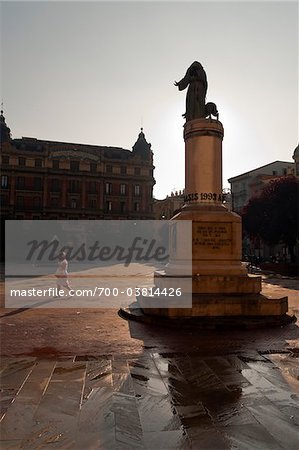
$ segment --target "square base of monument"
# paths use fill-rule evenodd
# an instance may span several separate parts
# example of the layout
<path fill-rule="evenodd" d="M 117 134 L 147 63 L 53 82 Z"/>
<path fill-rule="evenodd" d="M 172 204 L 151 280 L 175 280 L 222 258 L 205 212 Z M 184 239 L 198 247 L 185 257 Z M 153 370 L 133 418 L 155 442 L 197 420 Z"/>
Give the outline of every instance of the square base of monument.
<path fill-rule="evenodd" d="M 174 276 L 165 274 L 165 271 L 156 271 L 154 275 L 154 283 L 157 288 L 161 289 L 180 288 L 184 292 L 191 292 L 194 294 L 257 294 L 261 292 L 261 276 L 243 274 L 245 275 L 214 275 L 182 276 Z"/>
<path fill-rule="evenodd" d="M 267 296 L 260 294 L 238 295 L 197 294 L 192 294 L 192 308 L 179 308 L 181 307 L 164 308 L 160 306 L 162 302 L 161 298 L 149 297 L 142 296 L 138 297 L 138 302 L 144 314 L 148 315 L 165 317 L 170 318 L 211 317 L 230 317 L 239 316 L 254 317 L 281 316 L 286 314 L 288 310 L 288 297 Z"/>

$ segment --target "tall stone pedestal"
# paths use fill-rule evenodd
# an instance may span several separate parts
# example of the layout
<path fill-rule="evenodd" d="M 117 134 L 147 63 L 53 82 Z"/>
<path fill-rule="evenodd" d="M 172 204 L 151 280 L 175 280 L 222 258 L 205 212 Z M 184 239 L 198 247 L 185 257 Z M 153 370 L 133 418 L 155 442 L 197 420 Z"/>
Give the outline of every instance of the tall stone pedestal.
<path fill-rule="evenodd" d="M 170 252 L 170 261 L 164 271 L 155 272 L 154 286 L 161 289 L 176 286 L 179 278 L 184 294 L 192 295 L 192 307 L 183 308 L 174 306 L 164 308 L 162 297 L 152 297 L 142 296 L 137 299 L 145 315 L 167 317 L 171 319 L 188 318 L 231 318 L 241 321 L 245 318 L 253 319 L 274 318 L 275 322 L 286 314 L 288 307 L 287 298 L 267 297 L 262 294 L 261 277 L 248 275 L 245 265 L 241 261 L 241 218 L 223 205 L 222 188 L 222 152 L 223 126 L 219 121 L 208 119 L 195 119 L 186 123 L 184 128 L 185 150 L 185 203 L 181 211 L 172 219 L 177 229 L 171 236 L 170 249 L 176 249 Z M 179 223 L 186 220 L 192 221 L 192 244 L 179 231 Z M 192 269 L 188 266 L 187 245 L 192 245 Z"/>

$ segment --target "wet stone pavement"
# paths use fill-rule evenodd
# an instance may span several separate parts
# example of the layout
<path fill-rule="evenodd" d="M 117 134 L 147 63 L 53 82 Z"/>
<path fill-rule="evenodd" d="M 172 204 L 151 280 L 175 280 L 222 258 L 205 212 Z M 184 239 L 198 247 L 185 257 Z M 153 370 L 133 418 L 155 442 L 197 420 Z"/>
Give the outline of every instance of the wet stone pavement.
<path fill-rule="evenodd" d="M 297 395 L 283 376 L 283 365 L 293 363 L 293 370 L 298 378 L 298 361 L 294 354 L 264 355 L 254 351 L 247 355 L 230 354 L 208 357 L 196 354 L 163 354 L 147 351 L 138 356 L 93 357 L 75 356 L 46 359 L 31 357 L 2 357 L 1 382 L 1 449 L 168 449 L 277 449 L 299 450 L 299 405 Z"/>
<path fill-rule="evenodd" d="M 118 316 L 117 309 L 60 308 L 7 310 L 3 308 L 0 317 L 2 322 L 0 384 L 1 403 L 0 418 L 0 450 L 17 449 L 39 450 L 44 449 L 105 450 L 164 449 L 226 450 L 230 449 L 251 450 L 299 450 L 299 321 L 285 327 L 248 330 L 206 331 L 160 327 L 125 321 Z M 289 297 L 289 313 L 299 317 L 298 279 L 272 278 L 264 279 L 264 288 Z M 3 287 L 0 282 L 0 296 Z"/>

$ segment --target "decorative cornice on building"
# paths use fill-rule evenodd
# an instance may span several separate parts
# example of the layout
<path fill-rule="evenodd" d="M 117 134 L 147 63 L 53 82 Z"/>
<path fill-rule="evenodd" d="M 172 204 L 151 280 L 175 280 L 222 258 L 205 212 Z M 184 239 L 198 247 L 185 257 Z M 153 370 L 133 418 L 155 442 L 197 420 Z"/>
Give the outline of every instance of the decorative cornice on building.
<path fill-rule="evenodd" d="M 87 151 L 60 150 L 56 149 L 52 150 L 48 157 L 50 159 L 78 159 L 82 161 L 87 161 L 98 162 L 100 161 L 100 157 L 99 155 L 95 155 Z"/>
<path fill-rule="evenodd" d="M 12 143 L 15 148 L 22 151 L 43 151 L 47 150 L 50 154 L 54 152 L 73 152 L 73 157 L 77 153 L 82 152 L 96 155 L 101 156 L 108 158 L 120 159 L 128 159 L 134 156 L 132 151 L 120 147 L 104 146 L 99 146 L 88 144 L 69 143 L 65 142 L 44 140 L 33 138 L 23 137 L 19 139 L 13 139 Z"/>

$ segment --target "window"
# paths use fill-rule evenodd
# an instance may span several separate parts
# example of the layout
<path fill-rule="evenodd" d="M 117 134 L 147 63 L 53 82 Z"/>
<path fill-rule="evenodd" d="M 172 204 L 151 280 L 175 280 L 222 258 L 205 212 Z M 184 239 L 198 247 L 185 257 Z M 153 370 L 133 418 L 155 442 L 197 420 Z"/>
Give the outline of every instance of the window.
<path fill-rule="evenodd" d="M 135 167 L 134 170 L 134 175 L 140 175 L 140 168 L 139 167 Z"/>
<path fill-rule="evenodd" d="M 52 179 L 51 182 L 51 191 L 54 192 L 59 192 L 60 190 L 60 180 L 58 179 Z"/>
<path fill-rule="evenodd" d="M 108 173 L 112 173 L 112 165 L 106 165 L 106 172 Z"/>
<path fill-rule="evenodd" d="M 112 184 L 107 182 L 105 185 L 105 193 L 107 194 L 111 194 L 112 190 Z"/>
<path fill-rule="evenodd" d="M 94 181 L 90 182 L 89 183 L 89 189 L 88 189 L 90 193 L 96 193 L 96 182 Z"/>
<path fill-rule="evenodd" d="M 273 175 L 277 175 L 277 171 L 273 170 L 272 173 Z"/>
<path fill-rule="evenodd" d="M 69 191 L 75 193 L 81 192 L 80 191 L 80 182 L 77 180 L 71 180 L 69 183 Z"/>
<path fill-rule="evenodd" d="M 71 199 L 71 207 L 72 209 L 76 209 L 77 207 L 77 200 L 75 199 Z"/>
<path fill-rule="evenodd" d="M 59 205 L 59 198 L 57 197 L 51 197 L 51 201 L 50 199 L 51 205 L 53 207 L 58 207 Z"/>
<path fill-rule="evenodd" d="M 16 204 L 18 208 L 24 207 L 24 197 L 22 196 L 17 196 L 16 199 Z"/>
<path fill-rule="evenodd" d="M 8 196 L 6 195 L 1 195 L 1 205 L 4 206 L 8 205 Z"/>
<path fill-rule="evenodd" d="M 95 208 L 96 208 L 96 199 L 94 198 L 90 198 L 88 201 L 88 207 L 92 209 Z"/>
<path fill-rule="evenodd" d="M 23 177 L 17 177 L 16 184 L 17 189 L 24 189 L 25 185 L 25 178 Z"/>
<path fill-rule="evenodd" d="M 42 167 L 42 160 L 40 159 L 35 159 L 35 167 Z"/>
<path fill-rule="evenodd" d="M 126 193 L 126 185 L 125 184 L 121 184 L 120 187 L 120 193 L 121 195 L 125 195 Z"/>
<path fill-rule="evenodd" d="M 97 171 L 97 163 L 90 163 L 90 170 L 92 173 L 96 173 Z"/>
<path fill-rule="evenodd" d="M 36 191 L 42 190 L 42 179 L 40 178 L 34 178 L 34 190 L 38 190 Z"/>
<path fill-rule="evenodd" d="M 120 171 L 121 174 L 126 174 L 127 172 L 127 167 L 125 166 L 121 166 Z"/>
<path fill-rule="evenodd" d="M 53 169 L 59 169 L 60 163 L 60 161 L 58 160 L 54 160 L 53 159 L 52 164 Z"/>
<path fill-rule="evenodd" d="M 6 175 L 2 175 L 1 178 L 1 188 L 6 189 L 8 188 L 8 176 Z"/>
<path fill-rule="evenodd" d="M 33 200 L 33 208 L 35 208 L 36 209 L 41 207 L 41 198 L 39 197 L 34 197 Z"/>
<path fill-rule="evenodd" d="M 121 202 L 120 205 L 120 209 L 121 213 L 124 213 L 125 211 L 125 202 Z"/>
<path fill-rule="evenodd" d="M 135 212 L 139 212 L 140 210 L 140 205 L 137 201 L 135 204 L 134 202 L 134 210 Z"/>
<path fill-rule="evenodd" d="M 112 202 L 110 201 L 106 201 L 106 212 L 108 212 L 112 211 Z"/>
<path fill-rule="evenodd" d="M 25 166 L 26 164 L 26 159 L 22 157 L 19 157 L 18 162 L 19 160 L 19 165 L 21 166 Z"/>
<path fill-rule="evenodd" d="M 285 167 L 283 170 L 283 175 L 287 175 L 287 170 Z"/>
<path fill-rule="evenodd" d="M 79 161 L 71 161 L 70 164 L 70 170 L 74 172 L 79 172 L 79 163 L 80 165 Z"/>
<path fill-rule="evenodd" d="M 134 188 L 134 194 L 135 196 L 139 196 L 140 194 L 140 185 L 135 185 Z"/>
<path fill-rule="evenodd" d="M 9 156 L 3 155 L 2 158 L 2 164 L 7 165 L 9 164 Z"/>

